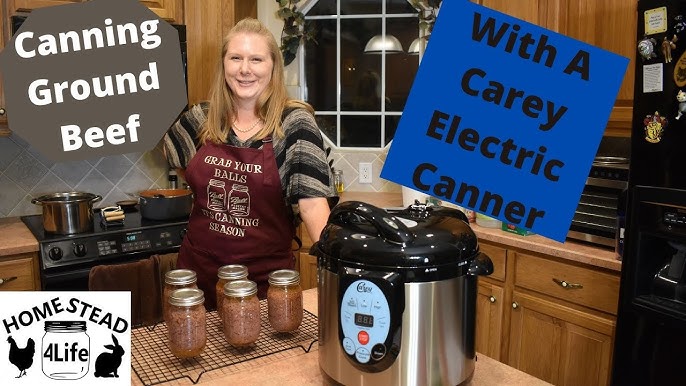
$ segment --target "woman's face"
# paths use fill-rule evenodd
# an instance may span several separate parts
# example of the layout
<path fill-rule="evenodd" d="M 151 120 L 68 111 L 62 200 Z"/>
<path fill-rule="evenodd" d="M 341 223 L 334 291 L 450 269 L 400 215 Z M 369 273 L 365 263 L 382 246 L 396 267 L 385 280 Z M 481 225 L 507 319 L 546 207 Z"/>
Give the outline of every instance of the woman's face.
<path fill-rule="evenodd" d="M 273 64 L 266 40 L 259 35 L 250 33 L 239 33 L 228 42 L 227 51 L 224 60 L 225 81 L 240 102 L 255 103 L 259 97 L 268 86 L 271 79 Z"/>

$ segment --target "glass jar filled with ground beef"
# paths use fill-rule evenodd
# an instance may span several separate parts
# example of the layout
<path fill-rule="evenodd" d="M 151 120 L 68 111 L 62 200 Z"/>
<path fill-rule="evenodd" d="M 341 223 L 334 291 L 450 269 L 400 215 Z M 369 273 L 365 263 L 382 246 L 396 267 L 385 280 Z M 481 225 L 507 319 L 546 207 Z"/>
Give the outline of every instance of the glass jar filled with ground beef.
<path fill-rule="evenodd" d="M 224 297 L 224 286 L 229 282 L 239 280 L 247 279 L 248 275 L 248 268 L 243 265 L 234 264 L 230 265 L 227 265 L 220 267 L 217 273 L 218 279 L 215 289 L 216 293 L 217 311 L 220 321 L 223 322 L 222 304 Z"/>
<path fill-rule="evenodd" d="M 268 320 L 273 329 L 279 332 L 291 332 L 298 329 L 303 319 L 303 308 L 302 289 L 300 285 L 300 277 L 298 272 L 293 270 L 278 270 L 270 273 L 268 278 L 269 286 L 267 293 L 268 313 Z"/>
<path fill-rule="evenodd" d="M 260 332 L 260 304 L 257 294 L 257 286 L 255 282 L 248 280 L 236 280 L 226 284 L 223 291 L 223 298 L 221 313 L 223 320 L 223 332 L 228 343 L 236 347 L 241 347 L 251 345 L 258 339 Z"/>
<path fill-rule="evenodd" d="M 167 320 L 169 346 L 172 354 L 179 358 L 188 358 L 200 355 L 204 350 L 206 343 L 206 311 L 204 307 L 204 294 L 202 290 L 193 288 L 185 288 L 172 291 L 169 298 L 168 322 Z"/>
<path fill-rule="evenodd" d="M 165 284 L 163 290 L 162 305 L 164 321 L 167 321 L 167 314 L 169 307 L 169 295 L 175 290 L 185 288 L 197 288 L 197 275 L 194 271 L 186 269 L 178 269 L 169 271 L 165 275 Z"/>

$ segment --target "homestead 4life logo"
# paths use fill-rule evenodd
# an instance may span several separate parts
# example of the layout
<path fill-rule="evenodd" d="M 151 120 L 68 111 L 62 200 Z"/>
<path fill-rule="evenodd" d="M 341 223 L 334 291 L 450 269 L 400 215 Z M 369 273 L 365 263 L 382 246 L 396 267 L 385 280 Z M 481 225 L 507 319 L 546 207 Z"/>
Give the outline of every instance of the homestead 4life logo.
<path fill-rule="evenodd" d="M 0 384 L 5 385 L 70 385 L 74 384 L 95 385 L 129 385 L 131 376 L 130 333 L 130 292 L 40 292 L 0 292 L 0 304 L 4 304 L 0 312 Z"/>

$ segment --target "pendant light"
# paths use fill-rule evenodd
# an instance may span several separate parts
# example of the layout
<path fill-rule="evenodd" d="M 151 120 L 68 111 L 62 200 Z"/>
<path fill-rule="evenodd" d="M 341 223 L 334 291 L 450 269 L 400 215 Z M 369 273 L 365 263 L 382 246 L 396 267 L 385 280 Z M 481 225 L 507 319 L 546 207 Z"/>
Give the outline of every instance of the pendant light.
<path fill-rule="evenodd" d="M 387 34 L 385 35 L 376 35 L 371 38 L 367 43 L 365 47 L 364 52 L 368 54 L 381 54 L 385 50 L 386 53 L 400 53 L 404 52 L 401 44 L 397 38 L 392 35 Z"/>
<path fill-rule="evenodd" d="M 413 55 L 418 55 L 420 50 L 420 46 L 422 43 L 422 39 L 420 38 L 415 38 L 410 45 L 408 50 L 408 54 Z"/>

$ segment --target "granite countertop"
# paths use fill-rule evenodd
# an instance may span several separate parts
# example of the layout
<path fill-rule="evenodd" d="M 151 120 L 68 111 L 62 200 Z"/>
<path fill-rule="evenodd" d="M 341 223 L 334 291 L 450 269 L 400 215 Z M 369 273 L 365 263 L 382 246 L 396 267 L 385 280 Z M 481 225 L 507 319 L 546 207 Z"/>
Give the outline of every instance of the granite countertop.
<path fill-rule="evenodd" d="M 38 242 L 30 231 L 21 220 L 19 217 L 9 217 L 7 218 L 0 218 L 0 257 L 34 252 L 38 252 Z"/>
<path fill-rule="evenodd" d="M 475 223 L 470 223 L 477 237 L 481 240 L 503 244 L 506 247 L 520 248 L 524 250 L 542 253 L 571 261 L 583 263 L 619 272 L 621 268 L 621 261 L 617 260 L 614 250 L 607 249 L 573 241 L 562 243 L 537 235 L 523 236 L 503 231 L 499 229 L 482 227 Z M 379 207 L 397 207 L 402 206 L 402 193 L 388 193 L 344 192 L 341 197 L 341 201 L 347 201 L 354 200 L 366 202 Z"/>
<path fill-rule="evenodd" d="M 304 353 L 302 349 L 298 348 L 264 357 L 251 360 L 203 374 L 200 378 L 198 384 L 209 386 L 221 386 L 229 384 L 276 386 L 300 385 L 321 385 L 325 383 L 318 364 L 318 346 L 314 345 L 308 353 Z M 467 385 L 474 386 L 525 386 L 551 385 L 550 384 L 484 355 L 478 353 L 473 380 Z M 303 292 L 304 308 L 317 316 L 317 289 L 310 289 Z M 179 386 L 193 384 L 187 379 L 174 380 L 163 384 Z M 132 370 L 131 377 L 131 385 L 142 386 L 142 382 Z"/>

